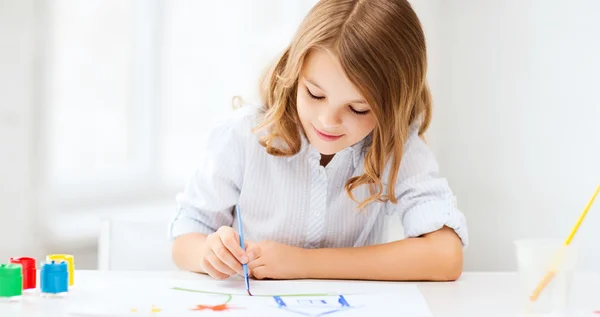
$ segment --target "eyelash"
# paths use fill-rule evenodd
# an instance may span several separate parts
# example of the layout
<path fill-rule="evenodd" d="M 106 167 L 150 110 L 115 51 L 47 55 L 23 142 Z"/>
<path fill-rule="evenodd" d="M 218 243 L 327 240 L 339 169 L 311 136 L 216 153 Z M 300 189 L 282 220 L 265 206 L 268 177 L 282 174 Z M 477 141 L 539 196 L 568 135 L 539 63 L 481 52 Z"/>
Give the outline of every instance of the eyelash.
<path fill-rule="evenodd" d="M 315 100 L 321 100 L 325 99 L 325 97 L 317 96 L 313 95 L 307 87 L 306 89 L 306 94 L 311 98 Z M 350 106 L 349 105 L 350 110 L 356 114 L 359 115 L 364 115 L 368 114 L 369 110 L 363 111 L 358 111 L 353 108 Z"/>
<path fill-rule="evenodd" d="M 319 97 L 312 94 L 308 88 L 306 88 L 306 94 L 311 98 L 317 100 L 321 100 L 325 98 L 326 97 L 319 96 Z"/>

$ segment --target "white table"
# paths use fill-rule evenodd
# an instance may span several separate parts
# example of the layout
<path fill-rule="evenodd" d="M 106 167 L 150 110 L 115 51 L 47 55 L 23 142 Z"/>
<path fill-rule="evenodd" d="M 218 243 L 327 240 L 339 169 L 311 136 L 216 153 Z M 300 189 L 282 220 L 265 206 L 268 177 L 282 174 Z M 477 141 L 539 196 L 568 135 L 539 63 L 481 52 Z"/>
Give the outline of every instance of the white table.
<path fill-rule="evenodd" d="M 488 273 L 466 272 L 457 282 L 416 282 L 434 316 L 450 317 L 487 316 L 518 316 L 519 301 L 517 273 Z M 208 276 L 186 272 L 108 271 L 75 271 L 75 286 L 67 297 L 61 300 L 43 298 L 36 294 L 24 295 L 20 302 L 0 303 L 0 317 L 25 316 L 67 316 L 68 308 L 83 298 L 95 298 L 102 301 L 102 291 L 111 288 L 114 296 L 126 297 L 133 292 L 141 292 L 156 280 L 197 281 L 200 289 L 203 281 L 210 279 Z M 583 313 L 579 316 L 594 316 L 593 311 L 600 309 L 600 275 L 593 273 L 578 273 L 574 278 L 573 304 Z M 154 317 L 166 317 L 168 314 L 156 313 Z M 198 312 L 199 316 L 212 316 L 217 314 L 207 314 Z M 140 317 L 149 315 L 139 313 Z M 256 284 L 261 281 L 251 281 Z"/>

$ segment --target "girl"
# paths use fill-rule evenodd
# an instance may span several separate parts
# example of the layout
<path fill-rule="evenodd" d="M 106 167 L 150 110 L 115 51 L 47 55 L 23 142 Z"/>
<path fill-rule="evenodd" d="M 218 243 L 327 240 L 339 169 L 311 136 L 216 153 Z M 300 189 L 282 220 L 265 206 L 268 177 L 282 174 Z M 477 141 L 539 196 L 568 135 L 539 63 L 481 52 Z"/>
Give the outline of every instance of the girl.
<path fill-rule="evenodd" d="M 426 45 L 420 22 L 408 2 L 399 0 L 321 0 L 310 12 L 300 26 L 293 40 L 264 78 L 262 88 L 263 107 L 243 107 L 215 126 L 209 138 L 202 162 L 183 192 L 177 198 L 177 211 L 170 228 L 173 260 L 181 269 L 208 274 L 219 280 L 242 272 L 242 264 L 248 264 L 251 276 L 258 279 L 286 279 L 309 278 L 386 280 L 456 280 L 462 272 L 463 250 L 468 241 L 465 217 L 453 203 L 453 195 L 446 181 L 439 177 L 436 160 L 421 137 L 428 127 L 431 116 L 431 97 L 426 81 Z M 402 221 L 407 239 L 384 243 L 385 214 L 396 214 Z M 240 247 L 234 211 L 236 204 L 240 207 L 247 246 L 245 251 Z"/>

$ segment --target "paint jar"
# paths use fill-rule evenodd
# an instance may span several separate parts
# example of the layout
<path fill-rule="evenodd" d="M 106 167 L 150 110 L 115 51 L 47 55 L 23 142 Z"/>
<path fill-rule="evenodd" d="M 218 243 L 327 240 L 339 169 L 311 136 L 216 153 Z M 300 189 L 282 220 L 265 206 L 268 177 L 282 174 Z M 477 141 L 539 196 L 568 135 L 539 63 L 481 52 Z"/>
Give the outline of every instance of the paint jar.
<path fill-rule="evenodd" d="M 68 275 L 68 282 L 69 288 L 73 287 L 74 285 L 74 279 L 75 263 L 73 255 L 67 254 L 50 254 L 46 256 L 46 262 L 54 261 L 58 262 L 63 261 L 67 263 Z"/>
<path fill-rule="evenodd" d="M 68 264 L 63 261 L 59 262 L 51 261 L 42 266 L 40 273 L 40 287 L 42 296 L 47 297 L 63 297 L 67 295 L 68 291 Z"/>
<path fill-rule="evenodd" d="M 22 293 L 22 266 L 19 264 L 0 264 L 0 301 L 16 301 L 20 300 Z"/>
<path fill-rule="evenodd" d="M 546 316 L 550 314 L 565 314 L 571 310 L 570 304 L 571 288 L 574 272 L 576 268 L 578 257 L 578 249 L 575 245 L 564 246 L 564 241 L 557 239 L 525 239 L 515 241 L 517 263 L 520 288 L 521 310 L 522 316 Z M 540 288 L 540 284 L 547 278 L 550 271 L 552 275 L 545 287 Z M 537 293 L 537 299 L 531 298 Z"/>
<path fill-rule="evenodd" d="M 24 293 L 27 292 L 31 292 L 35 290 L 36 286 L 37 271 L 36 270 L 36 259 L 29 257 L 21 257 L 17 258 L 10 258 L 9 263 L 22 265 L 22 270 L 23 286 L 22 288 Z"/>

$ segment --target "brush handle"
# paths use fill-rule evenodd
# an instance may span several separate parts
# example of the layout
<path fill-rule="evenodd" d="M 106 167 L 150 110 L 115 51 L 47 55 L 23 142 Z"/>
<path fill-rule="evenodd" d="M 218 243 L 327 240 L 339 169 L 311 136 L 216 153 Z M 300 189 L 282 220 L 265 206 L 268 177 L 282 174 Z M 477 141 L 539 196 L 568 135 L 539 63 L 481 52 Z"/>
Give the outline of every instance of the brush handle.
<path fill-rule="evenodd" d="M 245 245 L 243 232 L 242 227 L 242 222 L 241 213 L 239 207 L 239 205 L 236 205 L 237 218 L 240 243 L 241 248 L 245 251 Z M 244 273 L 245 285 L 249 293 L 249 279 L 248 268 L 247 264 L 242 264 Z"/>

